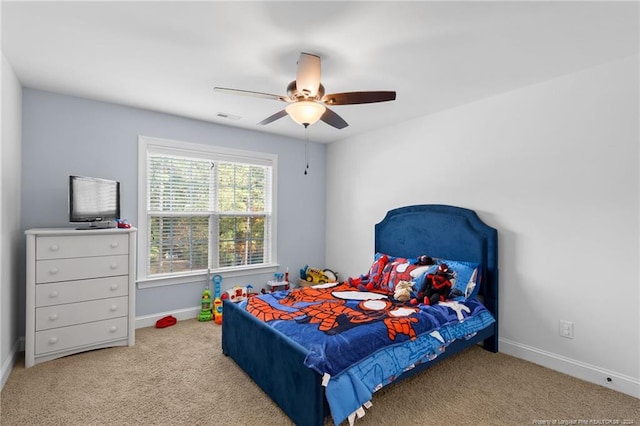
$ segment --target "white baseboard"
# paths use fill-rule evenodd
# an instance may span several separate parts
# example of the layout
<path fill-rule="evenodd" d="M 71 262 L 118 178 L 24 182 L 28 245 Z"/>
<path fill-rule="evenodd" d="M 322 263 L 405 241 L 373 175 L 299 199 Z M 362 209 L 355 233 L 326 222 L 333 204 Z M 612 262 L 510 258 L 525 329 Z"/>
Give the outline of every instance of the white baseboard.
<path fill-rule="evenodd" d="M 197 318 L 201 308 L 200 305 L 196 307 L 188 308 L 172 311 L 136 317 L 136 321 L 135 326 L 136 329 L 140 328 L 149 327 L 155 326 L 156 322 L 160 319 L 167 316 L 171 315 L 175 317 L 178 321 L 183 320 Z"/>
<path fill-rule="evenodd" d="M 0 374 L 0 390 L 3 388 L 10 375 L 11 372 L 17 360 L 18 356 L 20 352 L 20 338 L 15 343 L 10 352 L 8 357 L 2 364 Z"/>
<path fill-rule="evenodd" d="M 519 358 L 577 378 L 615 390 L 640 399 L 640 380 L 623 374 L 608 370 L 536 348 L 503 338 L 499 338 L 499 352 Z"/>

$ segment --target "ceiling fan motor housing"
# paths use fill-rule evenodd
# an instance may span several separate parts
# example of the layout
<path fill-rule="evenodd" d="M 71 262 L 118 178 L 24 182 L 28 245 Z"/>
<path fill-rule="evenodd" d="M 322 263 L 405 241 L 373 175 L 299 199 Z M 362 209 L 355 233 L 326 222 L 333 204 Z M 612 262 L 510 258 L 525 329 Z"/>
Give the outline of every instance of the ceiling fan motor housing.
<path fill-rule="evenodd" d="M 297 85 L 294 79 L 287 87 L 287 94 L 291 100 L 295 101 L 304 100 L 320 101 L 325 93 L 325 89 L 323 85 L 319 84 L 316 96 L 311 96 L 311 93 L 305 90 L 301 92 L 297 90 Z"/>

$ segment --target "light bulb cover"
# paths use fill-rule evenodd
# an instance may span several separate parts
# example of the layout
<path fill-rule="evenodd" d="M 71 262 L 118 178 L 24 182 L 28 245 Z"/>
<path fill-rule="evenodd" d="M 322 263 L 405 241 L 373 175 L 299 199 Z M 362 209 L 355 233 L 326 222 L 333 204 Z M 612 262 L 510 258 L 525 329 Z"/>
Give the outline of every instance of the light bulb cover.
<path fill-rule="evenodd" d="M 319 120 L 326 110 L 324 105 L 317 102 L 309 101 L 298 101 L 288 105 L 285 109 L 288 115 L 297 123 L 303 125 L 310 125 L 315 123 Z"/>

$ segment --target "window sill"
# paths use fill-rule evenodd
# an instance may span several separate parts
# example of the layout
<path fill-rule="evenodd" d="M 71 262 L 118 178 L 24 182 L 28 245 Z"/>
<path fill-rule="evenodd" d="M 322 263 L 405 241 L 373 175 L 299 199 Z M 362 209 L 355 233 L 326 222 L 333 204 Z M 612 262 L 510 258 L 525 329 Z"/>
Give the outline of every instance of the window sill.
<path fill-rule="evenodd" d="M 206 272 L 195 272 L 176 275 L 149 278 L 137 280 L 137 288 L 142 289 L 183 284 L 198 282 L 207 280 L 207 276 Z M 224 278 L 251 276 L 259 274 L 278 272 L 279 264 L 271 264 L 269 265 L 264 265 L 248 267 L 241 269 L 237 269 L 221 268 L 216 270 L 210 271 L 210 275 L 220 274 Z"/>

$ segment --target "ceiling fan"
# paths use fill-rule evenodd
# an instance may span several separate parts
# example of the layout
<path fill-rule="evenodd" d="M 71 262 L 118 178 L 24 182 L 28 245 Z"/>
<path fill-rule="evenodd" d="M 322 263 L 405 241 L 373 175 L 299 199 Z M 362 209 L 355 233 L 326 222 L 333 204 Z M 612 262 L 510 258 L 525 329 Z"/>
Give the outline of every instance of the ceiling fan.
<path fill-rule="evenodd" d="M 325 88 L 320 82 L 321 61 L 319 56 L 308 53 L 302 52 L 297 63 L 297 70 L 296 79 L 287 85 L 287 96 L 281 95 L 219 87 L 215 87 L 214 91 L 258 97 L 289 103 L 286 108 L 270 116 L 258 123 L 258 125 L 265 125 L 288 115 L 296 122 L 306 127 L 320 120 L 338 129 L 342 129 L 348 126 L 348 123 L 326 105 L 334 106 L 373 103 L 396 100 L 396 91 L 366 91 L 325 94 Z"/>

